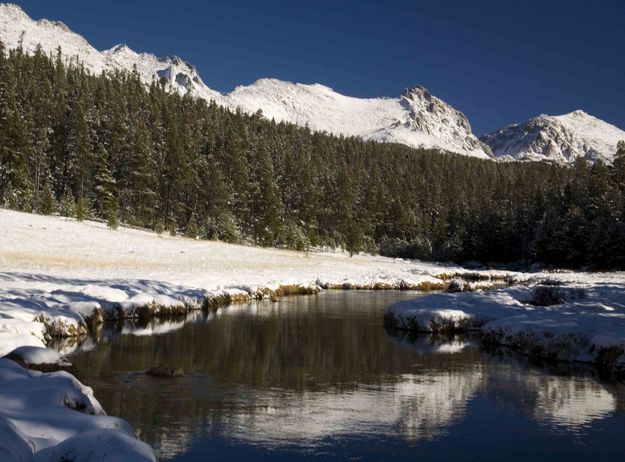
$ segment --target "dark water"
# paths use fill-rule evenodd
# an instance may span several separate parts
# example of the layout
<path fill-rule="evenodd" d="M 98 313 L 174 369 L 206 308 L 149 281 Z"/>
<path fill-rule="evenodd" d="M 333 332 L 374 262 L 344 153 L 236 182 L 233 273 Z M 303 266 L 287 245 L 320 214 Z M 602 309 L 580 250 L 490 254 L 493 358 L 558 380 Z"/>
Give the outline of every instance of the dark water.
<path fill-rule="evenodd" d="M 590 371 L 552 370 L 525 365 L 517 357 L 484 353 L 468 338 L 441 339 L 422 337 L 413 342 L 387 335 L 382 325 L 383 310 L 393 302 L 416 294 L 392 292 L 327 292 L 316 296 L 286 298 L 275 304 L 267 302 L 225 309 L 216 315 L 187 321 L 152 325 L 101 341 L 95 349 L 73 356 L 80 380 L 94 387 L 98 398 L 109 413 L 127 419 L 163 460 L 188 461 L 221 460 L 408 460 L 431 461 L 462 460 L 625 460 L 625 385 L 600 382 Z M 160 363 L 181 366 L 189 375 L 175 379 L 154 379 L 139 372 Z M 168 333 L 143 335 L 154 330 Z"/>

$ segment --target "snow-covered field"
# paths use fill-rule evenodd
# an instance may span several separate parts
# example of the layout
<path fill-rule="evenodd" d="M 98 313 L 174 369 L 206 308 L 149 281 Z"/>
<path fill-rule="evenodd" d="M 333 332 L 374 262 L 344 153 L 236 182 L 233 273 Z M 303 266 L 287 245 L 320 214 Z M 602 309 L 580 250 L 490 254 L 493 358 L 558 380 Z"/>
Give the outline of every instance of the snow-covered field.
<path fill-rule="evenodd" d="M 392 288 L 446 287 L 446 283 L 436 276 L 445 273 L 462 272 L 461 267 L 415 262 L 363 255 L 351 258 L 343 253 L 300 252 L 231 245 L 218 242 L 193 240 L 131 229 L 110 230 L 104 224 L 0 210 L 0 337 L 0 357 L 20 345 L 43 346 L 46 333 L 58 336 L 84 335 L 87 331 L 89 322 L 101 312 L 110 317 L 134 317 L 143 306 L 154 306 L 156 310 L 170 308 L 181 311 L 202 306 L 206 300 L 218 302 L 226 296 L 233 301 L 245 301 L 260 295 L 270 295 L 282 286 L 314 291 L 319 287 Z"/>
<path fill-rule="evenodd" d="M 362 255 L 352 257 L 340 252 L 304 252 L 233 245 L 212 241 L 202 241 L 125 228 L 111 230 L 101 223 L 0 210 L 0 357 L 21 345 L 44 346 L 48 336 L 79 336 L 87 333 L 90 324 L 100 322 L 102 317 L 118 318 L 141 316 L 141 308 L 150 307 L 149 315 L 182 312 L 207 306 L 213 308 L 229 303 L 246 302 L 253 298 L 278 296 L 283 293 L 314 292 L 320 288 L 405 289 L 446 289 L 452 275 L 464 275 L 483 280 L 471 284 L 471 289 L 492 283 L 491 279 L 511 278 L 517 282 L 541 281 L 547 278 L 569 285 L 603 287 L 594 290 L 582 304 L 597 303 L 609 296 L 612 304 L 616 303 L 625 284 L 625 273 L 518 273 L 498 271 L 467 271 L 458 266 Z M 512 300 L 520 289 L 512 289 L 497 295 L 466 294 L 433 296 L 432 300 L 450 305 L 507 296 L 508 302 L 495 305 L 495 311 L 502 312 L 521 304 Z M 467 283 L 458 282 L 459 289 Z"/>

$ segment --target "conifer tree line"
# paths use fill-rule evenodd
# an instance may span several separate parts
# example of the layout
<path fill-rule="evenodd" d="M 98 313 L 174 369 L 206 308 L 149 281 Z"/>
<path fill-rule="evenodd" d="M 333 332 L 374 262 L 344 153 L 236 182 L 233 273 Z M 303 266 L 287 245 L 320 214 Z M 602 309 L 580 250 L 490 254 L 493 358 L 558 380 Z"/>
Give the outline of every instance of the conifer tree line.
<path fill-rule="evenodd" d="M 163 82 L 142 83 L 137 72 L 109 72 L 92 76 L 79 62 L 65 59 L 60 49 L 51 57 L 39 50 L 29 55 L 20 49 L 6 50 L 0 42 L 0 205 L 17 210 L 106 220 L 113 229 L 120 223 L 193 237 L 301 249 L 317 246 L 343 247 L 351 252 L 364 251 L 399 257 L 465 262 L 473 260 L 492 263 L 537 262 L 558 266 L 625 269 L 625 144 L 621 144 L 614 164 L 577 162 L 572 168 L 542 163 L 502 163 L 445 153 L 317 133 L 294 125 L 266 120 L 261 114 L 236 113 L 212 103 L 168 91 Z"/>

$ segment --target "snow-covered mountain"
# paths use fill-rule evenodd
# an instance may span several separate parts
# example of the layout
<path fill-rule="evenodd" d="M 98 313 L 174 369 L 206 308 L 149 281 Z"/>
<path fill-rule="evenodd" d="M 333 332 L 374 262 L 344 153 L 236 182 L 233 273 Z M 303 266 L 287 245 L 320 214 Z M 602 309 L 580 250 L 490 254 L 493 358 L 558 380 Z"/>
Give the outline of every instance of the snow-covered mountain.
<path fill-rule="evenodd" d="M 239 107 L 246 112 L 256 112 L 259 108 L 267 118 L 290 122 L 316 130 L 384 142 L 396 142 L 415 147 L 435 148 L 488 159 L 491 151 L 472 134 L 470 125 L 465 115 L 429 93 L 425 88 L 418 86 L 405 90 L 398 98 L 355 98 L 342 95 L 325 86 L 292 83 L 273 79 L 262 79 L 248 86 L 240 86 L 228 94 L 222 94 L 209 88 L 202 80 L 194 67 L 176 56 L 160 58 L 148 53 L 137 53 L 124 45 L 118 45 L 109 50 L 101 52 L 92 47 L 83 37 L 73 32 L 63 22 L 44 20 L 33 21 L 19 6 L 12 4 L 0 4 L 0 38 L 9 49 L 21 45 L 26 52 L 34 52 L 38 44 L 46 54 L 55 54 L 60 46 L 65 57 L 79 60 L 93 73 L 116 69 L 131 70 L 135 68 L 146 84 L 156 78 L 165 80 L 171 89 L 203 98 L 233 109 Z"/>
<path fill-rule="evenodd" d="M 523 123 L 510 125 L 493 133 L 480 137 L 482 141 L 490 146 L 495 157 L 504 160 L 508 159 L 527 160 L 545 160 L 563 164 L 570 164 L 580 157 L 593 161 L 599 159 L 609 163 L 614 159 L 618 141 L 625 140 L 625 131 L 580 110 L 558 116 L 541 115 Z"/>
<path fill-rule="evenodd" d="M 432 95 L 423 86 L 416 86 L 403 92 L 399 98 L 356 98 L 342 95 L 323 85 L 296 84 L 273 79 L 262 79 L 248 86 L 240 86 L 226 96 L 228 105 L 252 112 L 260 108 L 266 117 L 308 126 L 313 130 L 360 137 L 382 142 L 394 142 L 416 147 L 420 146 L 438 148 L 479 157 L 488 157 L 488 149 L 472 134 L 470 125 L 464 114 Z"/>
<path fill-rule="evenodd" d="M 136 53 L 124 45 L 118 45 L 108 50 L 101 52 L 90 45 L 82 36 L 71 31 L 63 22 L 44 19 L 33 21 L 18 5 L 4 3 L 0 5 L 0 39 L 8 49 L 17 48 L 20 43 L 26 52 L 33 53 L 39 45 L 43 52 L 55 56 L 59 47 L 66 59 L 80 61 L 91 73 L 98 74 L 106 70 L 132 70 L 135 65 L 140 77 L 148 84 L 154 78 L 165 79 L 171 88 L 183 92 L 188 92 L 207 99 L 218 99 L 221 95 L 207 87 L 202 81 L 194 67 L 175 56 L 160 58 L 148 53 Z"/>
<path fill-rule="evenodd" d="M 34 52 L 39 45 L 45 53 L 55 55 L 60 46 L 66 59 L 79 60 L 87 69 L 96 74 L 109 70 L 136 70 L 144 82 L 149 83 L 154 79 L 164 79 L 171 90 L 214 101 L 233 110 L 237 108 L 252 114 L 260 109 L 265 117 L 309 127 L 313 130 L 383 142 L 394 142 L 416 147 L 435 148 L 477 157 L 507 160 L 544 160 L 565 164 L 571 163 L 578 157 L 609 162 L 613 159 L 618 141 L 625 140 L 625 131 L 580 111 L 560 116 L 542 115 L 523 123 L 511 125 L 480 138 L 475 137 L 466 116 L 419 85 L 405 90 L 397 98 L 356 98 L 343 95 L 324 85 L 292 83 L 275 79 L 261 79 L 247 86 L 240 86 L 230 93 L 222 94 L 208 87 L 202 80 L 195 67 L 176 56 L 160 58 L 148 53 L 137 53 L 125 45 L 119 45 L 101 52 L 94 48 L 81 36 L 71 31 L 63 22 L 44 19 L 33 21 L 19 6 L 12 4 L 0 4 L 0 38 L 8 49 L 21 45 L 26 52 Z"/>

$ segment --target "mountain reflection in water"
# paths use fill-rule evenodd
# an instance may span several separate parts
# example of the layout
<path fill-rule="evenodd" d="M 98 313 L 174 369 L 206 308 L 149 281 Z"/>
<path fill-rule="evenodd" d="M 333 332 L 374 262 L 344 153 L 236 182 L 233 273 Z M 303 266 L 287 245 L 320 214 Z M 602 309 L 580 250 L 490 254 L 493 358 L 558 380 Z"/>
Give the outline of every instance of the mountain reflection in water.
<path fill-rule="evenodd" d="M 388 335 L 383 328 L 382 313 L 390 303 L 419 295 L 403 292 L 327 292 L 316 296 L 283 298 L 278 303 L 263 302 L 225 309 L 213 315 L 138 326 L 127 325 L 119 332 L 109 331 L 93 348 L 77 352 L 72 359 L 81 380 L 95 388 L 96 395 L 109 413 L 129 420 L 144 440 L 153 445 L 161 459 L 191 460 L 228 459 L 284 460 L 294 458 L 340 460 L 348 457 L 361 460 L 400 459 L 443 460 L 450 457 L 460 460 L 478 460 L 499 454 L 511 460 L 559 454 L 568 460 L 583 459 L 591 455 L 625 455 L 625 387 L 621 384 L 602 384 L 588 372 L 552 371 L 523 365 L 516 357 L 496 356 L 480 351 L 476 341 L 465 337 L 444 338 L 424 336 L 413 339 Z M 157 364 L 181 366 L 188 374 L 178 379 L 156 379 L 140 373 Z"/>

